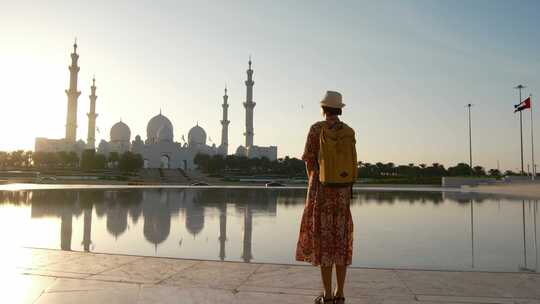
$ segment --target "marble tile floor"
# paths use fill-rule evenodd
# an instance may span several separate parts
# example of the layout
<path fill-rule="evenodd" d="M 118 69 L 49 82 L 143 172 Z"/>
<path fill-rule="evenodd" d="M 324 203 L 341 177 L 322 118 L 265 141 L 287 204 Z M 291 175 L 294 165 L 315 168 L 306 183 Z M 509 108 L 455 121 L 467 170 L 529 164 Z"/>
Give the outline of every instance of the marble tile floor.
<path fill-rule="evenodd" d="M 37 303 L 41 304 L 58 303 L 187 303 L 311 303 L 321 288 L 318 269 L 310 266 L 300 266 L 189 260 L 59 251 L 43 249 L 20 248 L 15 252 L 5 253 L 0 266 L 0 277 L 4 286 L 0 299 L 0 304 Z M 540 304 L 540 273 L 500 273 L 351 268 L 348 273 L 346 289 L 347 303 L 402 304 L 416 304 L 493 303 Z"/>

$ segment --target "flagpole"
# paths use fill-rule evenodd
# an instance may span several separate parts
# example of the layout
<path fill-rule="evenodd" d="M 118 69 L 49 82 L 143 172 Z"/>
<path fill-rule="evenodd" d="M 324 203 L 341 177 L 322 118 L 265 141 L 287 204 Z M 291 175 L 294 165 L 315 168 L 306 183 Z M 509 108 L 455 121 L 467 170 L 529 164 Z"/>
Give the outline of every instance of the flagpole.
<path fill-rule="evenodd" d="M 472 161 L 472 140 L 471 121 L 471 108 L 472 104 L 468 103 L 470 104 L 467 104 L 468 109 L 469 127 L 469 163 L 471 172 L 473 172 Z"/>
<path fill-rule="evenodd" d="M 535 180 L 536 174 L 536 169 L 534 155 L 534 137 L 533 128 L 534 130 L 533 123 L 532 97 L 531 99 L 532 95 L 529 96 L 530 103 L 530 107 L 531 123 L 531 140 L 532 158 L 532 165 L 533 169 L 532 170 L 533 174 L 532 176 L 532 180 Z"/>
<path fill-rule="evenodd" d="M 524 169 L 523 152 L 523 141 L 522 122 L 522 111 L 519 111 L 520 119 L 520 132 L 521 152 L 521 175 L 525 174 L 524 173 Z M 527 87 L 525 86 L 520 84 L 513 88 L 520 90 L 519 91 L 519 100 L 518 104 L 522 102 L 522 89 Z"/>

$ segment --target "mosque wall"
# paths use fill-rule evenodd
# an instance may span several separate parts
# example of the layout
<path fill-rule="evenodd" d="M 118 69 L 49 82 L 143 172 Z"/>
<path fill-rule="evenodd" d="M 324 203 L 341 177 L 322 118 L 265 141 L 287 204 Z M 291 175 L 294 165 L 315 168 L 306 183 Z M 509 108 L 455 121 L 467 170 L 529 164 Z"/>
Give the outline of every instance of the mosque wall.
<path fill-rule="evenodd" d="M 252 146 L 247 149 L 247 153 L 249 158 L 260 158 L 265 157 L 272 161 L 276 160 L 277 158 L 277 146 L 270 146 L 266 147 L 256 146 Z"/>
<path fill-rule="evenodd" d="M 161 168 L 180 169 L 188 171 L 194 169 L 195 165 L 193 161 L 195 155 L 190 149 L 183 147 L 179 143 L 167 142 L 163 142 L 161 143 L 151 144 L 145 145 L 140 153 L 145 161 L 147 168 Z"/>
<path fill-rule="evenodd" d="M 64 139 L 50 139 L 41 137 L 37 137 L 35 141 L 34 151 L 39 152 L 59 152 L 63 151 L 68 152 L 75 152 L 80 155 L 84 150 L 86 145 L 84 141 L 80 140 L 76 142 L 71 142 Z"/>

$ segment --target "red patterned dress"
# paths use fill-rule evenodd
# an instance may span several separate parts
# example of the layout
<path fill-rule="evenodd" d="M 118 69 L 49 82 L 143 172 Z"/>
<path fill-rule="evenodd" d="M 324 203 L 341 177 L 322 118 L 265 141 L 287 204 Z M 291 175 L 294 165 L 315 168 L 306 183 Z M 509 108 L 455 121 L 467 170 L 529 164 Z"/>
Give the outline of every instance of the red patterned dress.
<path fill-rule="evenodd" d="M 310 129 L 302 158 L 305 161 L 308 173 L 308 189 L 306 202 L 301 222 L 300 233 L 296 253 L 296 260 L 308 262 L 316 266 L 350 265 L 352 261 L 353 231 L 353 223 L 350 208 L 351 192 L 350 187 L 322 187 L 319 181 L 318 170 L 319 137 L 322 125 L 327 124 L 331 125 L 338 121 L 337 117 L 315 123 Z"/>

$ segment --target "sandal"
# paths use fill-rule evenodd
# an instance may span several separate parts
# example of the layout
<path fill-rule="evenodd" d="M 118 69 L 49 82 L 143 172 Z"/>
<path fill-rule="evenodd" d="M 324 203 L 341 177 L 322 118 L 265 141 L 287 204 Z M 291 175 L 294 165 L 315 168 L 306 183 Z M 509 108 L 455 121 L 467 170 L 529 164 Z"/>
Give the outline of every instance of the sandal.
<path fill-rule="evenodd" d="M 345 304 L 345 298 L 343 297 L 334 297 L 334 303 L 337 304 Z"/>
<path fill-rule="evenodd" d="M 334 299 L 332 298 L 325 299 L 324 296 L 325 295 L 320 295 L 316 297 L 314 301 L 315 304 L 333 303 L 334 303 Z"/>

